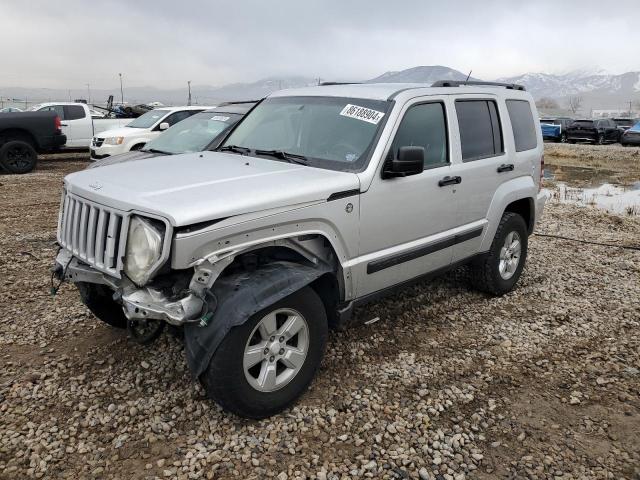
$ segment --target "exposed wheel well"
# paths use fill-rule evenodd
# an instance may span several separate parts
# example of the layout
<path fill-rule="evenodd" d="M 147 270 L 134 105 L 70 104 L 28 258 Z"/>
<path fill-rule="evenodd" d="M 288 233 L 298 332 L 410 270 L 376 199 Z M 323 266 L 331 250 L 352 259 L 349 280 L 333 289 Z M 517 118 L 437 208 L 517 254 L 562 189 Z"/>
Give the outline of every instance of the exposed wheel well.
<path fill-rule="evenodd" d="M 16 140 L 24 141 L 30 144 L 33 148 L 37 150 L 38 146 L 34 138 L 31 133 L 25 130 L 19 129 L 8 129 L 6 130 L 0 131 L 0 145 L 1 145 L 9 141 Z"/>
<path fill-rule="evenodd" d="M 139 150 L 145 146 L 147 144 L 145 143 L 140 143 L 133 145 L 130 149 L 130 151 L 135 151 Z"/>
<path fill-rule="evenodd" d="M 524 220 L 527 226 L 527 230 L 529 234 L 533 234 L 534 222 L 534 203 L 533 199 L 529 198 L 524 198 L 519 200 L 518 200 L 511 203 L 505 208 L 505 212 L 512 212 L 517 214 L 521 216 Z"/>

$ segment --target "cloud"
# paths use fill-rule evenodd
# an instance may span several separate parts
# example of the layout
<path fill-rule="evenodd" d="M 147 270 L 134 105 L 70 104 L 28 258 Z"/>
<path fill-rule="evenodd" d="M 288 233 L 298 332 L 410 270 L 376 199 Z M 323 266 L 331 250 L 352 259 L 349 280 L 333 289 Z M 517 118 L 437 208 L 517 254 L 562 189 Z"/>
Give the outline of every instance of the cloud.
<path fill-rule="evenodd" d="M 219 1 L 86 1 L 4 0 L 2 10 L 3 26 L 0 30 L 0 85 L 78 89 L 89 83 L 96 88 L 110 88 L 116 85 L 121 71 L 128 86 L 178 87 L 190 80 L 196 85 L 220 85 L 232 82 L 246 82 L 273 75 L 298 75 L 331 79 L 361 79 L 412 66 L 442 64 L 464 71 L 473 70 L 476 77 L 493 78 L 531 71 L 558 72 L 595 64 L 617 73 L 638 68 L 634 48 L 640 41 L 640 31 L 633 23 L 640 13 L 638 0 L 620 0 L 603 16 L 600 1 L 582 0 L 579 7 L 573 2 L 542 0 L 527 3 L 502 0 L 435 2 L 420 0 L 389 1 L 375 0 L 288 0 L 223 2 Z"/>

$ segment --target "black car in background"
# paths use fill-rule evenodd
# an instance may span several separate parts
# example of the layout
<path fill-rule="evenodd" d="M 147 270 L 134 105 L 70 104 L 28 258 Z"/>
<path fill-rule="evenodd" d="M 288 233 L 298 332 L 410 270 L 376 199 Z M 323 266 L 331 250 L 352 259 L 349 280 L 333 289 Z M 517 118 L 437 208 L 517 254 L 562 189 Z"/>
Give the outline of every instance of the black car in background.
<path fill-rule="evenodd" d="M 574 121 L 574 118 L 564 117 L 544 117 L 539 119 L 544 140 L 548 140 L 565 143 L 567 141 L 566 130 Z"/>
<path fill-rule="evenodd" d="M 142 149 L 108 157 L 91 163 L 87 168 L 92 168 L 138 160 L 165 155 L 171 155 L 196 152 L 215 149 L 225 137 L 229 130 L 258 102 L 252 101 L 246 102 L 231 102 L 222 104 L 216 107 L 193 115 L 175 124 L 153 140 L 147 143 Z"/>
<path fill-rule="evenodd" d="M 618 127 L 612 119 L 581 119 L 573 122 L 566 131 L 568 143 L 575 143 L 579 141 L 583 141 L 590 142 L 594 144 L 599 144 L 614 143 L 619 141 L 619 132 Z"/>

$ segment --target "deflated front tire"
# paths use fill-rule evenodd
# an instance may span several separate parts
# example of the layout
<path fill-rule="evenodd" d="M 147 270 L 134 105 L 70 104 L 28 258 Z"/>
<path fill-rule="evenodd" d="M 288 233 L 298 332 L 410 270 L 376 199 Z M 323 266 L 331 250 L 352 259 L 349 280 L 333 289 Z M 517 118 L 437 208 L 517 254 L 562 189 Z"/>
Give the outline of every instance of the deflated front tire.
<path fill-rule="evenodd" d="M 127 320 L 121 306 L 112 299 L 113 292 L 108 288 L 102 285 L 79 282 L 76 284 L 82 301 L 97 318 L 114 327 L 123 329 L 127 328 Z"/>

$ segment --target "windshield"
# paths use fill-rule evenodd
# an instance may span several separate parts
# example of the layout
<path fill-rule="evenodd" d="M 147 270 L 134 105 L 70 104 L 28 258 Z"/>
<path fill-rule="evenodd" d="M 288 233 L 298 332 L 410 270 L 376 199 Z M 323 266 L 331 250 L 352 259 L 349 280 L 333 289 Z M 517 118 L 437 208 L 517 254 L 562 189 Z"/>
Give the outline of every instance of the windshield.
<path fill-rule="evenodd" d="M 238 114 L 209 112 L 203 112 L 194 115 L 176 124 L 167 130 L 155 139 L 147 143 L 143 150 L 155 150 L 171 154 L 198 152 L 202 151 L 224 133 L 242 117 Z"/>
<path fill-rule="evenodd" d="M 579 121 L 575 121 L 572 125 L 572 126 L 585 127 L 593 127 L 593 123 L 595 122 L 588 120 L 581 120 Z"/>
<path fill-rule="evenodd" d="M 361 168 L 365 163 L 377 132 L 384 123 L 384 118 L 392 103 L 387 101 L 334 97 L 275 97 L 264 100 L 240 123 L 227 139 L 222 146 L 235 146 L 250 150 L 245 153 L 254 154 L 256 149 L 267 151 L 279 151 L 303 157 L 309 165 L 323 168 L 352 171 Z"/>
<path fill-rule="evenodd" d="M 156 122 L 170 112 L 167 110 L 152 110 L 142 115 L 125 126 L 135 128 L 149 128 L 153 126 Z"/>

